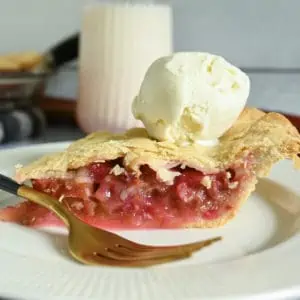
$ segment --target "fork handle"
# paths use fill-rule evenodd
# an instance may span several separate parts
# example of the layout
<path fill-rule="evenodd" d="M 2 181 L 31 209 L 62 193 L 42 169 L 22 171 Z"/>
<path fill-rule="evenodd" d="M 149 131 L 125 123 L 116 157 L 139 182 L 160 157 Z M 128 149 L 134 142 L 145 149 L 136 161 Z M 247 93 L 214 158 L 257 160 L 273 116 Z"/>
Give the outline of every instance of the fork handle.
<path fill-rule="evenodd" d="M 12 194 L 17 195 L 18 195 L 18 190 L 20 187 L 20 185 L 11 179 L 1 174 L 0 175 L 0 189 Z"/>

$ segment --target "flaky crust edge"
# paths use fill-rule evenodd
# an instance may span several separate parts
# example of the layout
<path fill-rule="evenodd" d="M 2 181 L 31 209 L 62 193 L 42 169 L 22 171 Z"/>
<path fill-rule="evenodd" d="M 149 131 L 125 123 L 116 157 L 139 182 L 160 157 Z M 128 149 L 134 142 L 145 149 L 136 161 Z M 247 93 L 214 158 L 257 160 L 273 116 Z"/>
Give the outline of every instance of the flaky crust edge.
<path fill-rule="evenodd" d="M 149 138 L 146 131 L 140 127 L 128 131 L 123 135 L 115 135 L 105 132 L 93 133 L 71 144 L 65 151 L 45 156 L 24 167 L 16 168 L 16 179 L 20 182 L 30 179 L 37 179 L 53 177 L 60 178 L 65 176 L 68 169 L 77 169 L 93 162 L 102 162 L 123 157 L 125 166 L 133 171 L 138 172 L 140 165 L 147 164 L 156 170 L 177 164 L 181 164 L 205 171 L 211 171 L 225 168 L 241 159 L 250 152 L 254 154 L 259 161 L 256 168 L 257 176 L 263 176 L 267 175 L 272 165 L 281 159 L 293 159 L 296 167 L 300 169 L 300 159 L 297 155 L 300 151 L 300 135 L 296 128 L 283 115 L 276 113 L 265 113 L 255 108 L 246 108 L 232 128 L 228 130 L 215 147 L 206 147 L 195 144 L 183 147 L 167 142 L 158 142 Z"/>

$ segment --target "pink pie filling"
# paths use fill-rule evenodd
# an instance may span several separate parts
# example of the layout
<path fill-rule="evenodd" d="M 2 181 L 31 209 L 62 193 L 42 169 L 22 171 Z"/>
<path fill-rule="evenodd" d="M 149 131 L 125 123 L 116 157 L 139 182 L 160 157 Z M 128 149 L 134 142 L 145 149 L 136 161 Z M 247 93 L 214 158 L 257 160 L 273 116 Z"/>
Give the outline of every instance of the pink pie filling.
<path fill-rule="evenodd" d="M 234 208 L 240 196 L 253 176 L 251 159 L 248 159 L 237 165 L 214 174 L 208 174 L 189 168 L 182 169 L 178 167 L 171 170 L 181 173 L 174 180 L 172 185 L 162 182 L 151 168 L 146 165 L 141 167 L 141 174 L 138 178 L 128 171 L 122 172 L 122 161 L 118 160 L 104 163 L 95 163 L 80 169 L 70 171 L 70 179 L 48 179 L 32 180 L 33 187 L 38 190 L 43 191 L 53 196 L 63 203 L 78 217 L 88 223 L 98 227 L 107 228 L 175 228 L 198 222 L 202 220 L 214 220 L 227 213 Z M 61 225 L 60 221 L 48 210 L 30 202 L 26 201 L 17 206 L 6 208 L 0 212 L 0 219 L 19 223 L 30 226 Z M 121 174 L 112 171 L 117 164 L 120 166 Z"/>

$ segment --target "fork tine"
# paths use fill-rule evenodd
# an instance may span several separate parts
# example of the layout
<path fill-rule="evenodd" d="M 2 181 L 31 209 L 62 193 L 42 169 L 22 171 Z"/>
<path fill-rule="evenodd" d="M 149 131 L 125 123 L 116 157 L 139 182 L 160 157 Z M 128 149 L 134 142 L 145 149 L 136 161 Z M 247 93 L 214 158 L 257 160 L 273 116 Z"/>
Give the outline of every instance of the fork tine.
<path fill-rule="evenodd" d="M 105 249 L 105 251 L 99 251 L 99 253 L 95 254 L 95 255 L 108 258 L 109 259 L 120 261 L 139 261 L 148 260 L 159 259 L 175 257 L 181 256 L 185 256 L 187 255 L 189 256 L 193 253 L 190 251 L 178 251 L 176 252 L 166 251 L 158 253 L 154 253 L 150 252 L 140 255 L 139 253 L 130 252 L 124 251 L 126 252 L 120 251 L 118 252 L 113 249 Z"/>
<path fill-rule="evenodd" d="M 195 251 L 198 249 L 204 247 L 202 246 L 203 242 L 204 244 L 208 243 L 210 244 L 218 241 L 222 239 L 222 237 L 218 237 L 211 239 L 180 245 L 166 246 L 157 246 L 141 244 L 130 240 L 119 235 L 115 233 L 105 231 L 105 235 L 110 235 L 106 238 L 110 240 L 110 245 L 112 245 L 108 248 L 118 248 L 127 249 L 128 251 L 132 251 L 142 253 L 146 253 L 150 251 L 165 251 L 167 250 L 172 251 L 178 249 L 180 247 L 182 251 Z"/>
<path fill-rule="evenodd" d="M 116 260 L 100 255 L 90 255 L 85 257 L 82 261 L 83 263 L 91 265 L 102 265 L 120 267 L 149 267 L 169 262 L 181 260 L 191 257 L 191 253 L 187 253 L 183 255 L 172 256 L 154 259 L 136 260 Z"/>
<path fill-rule="evenodd" d="M 161 258 L 169 256 L 185 255 L 187 253 L 192 253 L 208 246 L 222 239 L 218 237 L 216 238 L 193 243 L 182 245 L 174 246 L 150 247 L 150 249 L 142 251 L 138 251 L 134 248 L 125 247 L 121 245 L 117 248 L 109 249 L 112 251 L 119 254 L 123 255 L 122 260 L 137 260 L 148 259 Z"/>
<path fill-rule="evenodd" d="M 204 244 L 208 243 L 210 244 L 221 240 L 222 238 L 223 237 L 218 237 L 201 241 L 194 242 L 181 245 L 165 246 L 159 246 L 145 245 L 137 243 L 122 237 L 114 234 L 118 238 L 117 243 L 115 239 L 115 245 L 121 248 L 126 249 L 129 251 L 140 252 L 142 253 L 152 251 L 162 251 L 178 249 L 179 246 L 180 248 L 184 250 L 193 251 L 193 249 L 197 249 L 196 250 Z"/>

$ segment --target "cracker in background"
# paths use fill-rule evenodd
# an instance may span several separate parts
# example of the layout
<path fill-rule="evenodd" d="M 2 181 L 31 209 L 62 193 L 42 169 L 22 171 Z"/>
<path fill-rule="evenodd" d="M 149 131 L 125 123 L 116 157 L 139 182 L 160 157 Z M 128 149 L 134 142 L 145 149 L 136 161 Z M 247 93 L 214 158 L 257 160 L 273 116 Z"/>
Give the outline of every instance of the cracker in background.
<path fill-rule="evenodd" d="M 14 53 L 0 56 L 0 71 L 30 71 L 34 69 L 41 61 L 42 59 L 42 55 L 36 52 L 30 52 Z"/>

